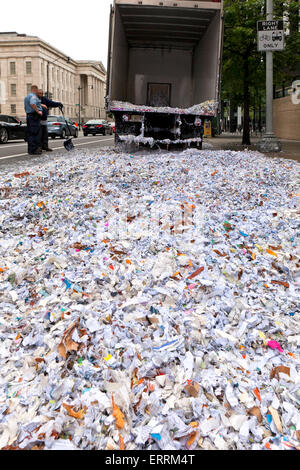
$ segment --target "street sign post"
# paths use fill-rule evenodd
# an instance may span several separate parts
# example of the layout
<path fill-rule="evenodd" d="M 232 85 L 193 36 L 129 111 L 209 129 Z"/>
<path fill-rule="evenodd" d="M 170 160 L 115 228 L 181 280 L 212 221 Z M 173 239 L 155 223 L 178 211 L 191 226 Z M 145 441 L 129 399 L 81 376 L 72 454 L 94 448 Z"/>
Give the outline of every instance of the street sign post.
<path fill-rule="evenodd" d="M 258 149 L 263 152 L 277 152 L 281 151 L 281 143 L 277 141 L 273 131 L 273 51 L 283 50 L 284 46 L 284 41 L 283 20 L 277 21 L 273 19 L 273 0 L 266 0 L 267 12 L 267 17 L 266 21 L 258 21 L 258 51 L 266 51 L 266 132 L 262 140 L 258 144 Z"/>
<path fill-rule="evenodd" d="M 257 25 L 258 35 L 258 51 L 280 51 L 284 50 L 284 29 L 283 20 L 274 20 L 270 21 L 258 21 Z"/>

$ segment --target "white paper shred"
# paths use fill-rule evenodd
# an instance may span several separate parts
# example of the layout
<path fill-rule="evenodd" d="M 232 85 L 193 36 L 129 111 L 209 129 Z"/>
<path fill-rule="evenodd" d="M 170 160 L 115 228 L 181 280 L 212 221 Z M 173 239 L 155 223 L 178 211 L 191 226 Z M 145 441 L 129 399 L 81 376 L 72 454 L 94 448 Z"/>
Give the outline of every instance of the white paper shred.
<path fill-rule="evenodd" d="M 205 151 L 190 149 L 183 152 L 152 151 L 127 154 L 115 149 L 76 150 L 68 155 L 56 155 L 1 167 L 0 180 L 0 448 L 66 450 L 117 449 L 140 450 L 218 450 L 300 449 L 300 426 L 299 297 L 300 289 L 299 228 L 300 212 L 299 163 L 281 158 L 267 158 L 256 152 L 217 151 L 206 147 Z M 207 112 L 214 112 L 214 105 L 206 103 Z"/>

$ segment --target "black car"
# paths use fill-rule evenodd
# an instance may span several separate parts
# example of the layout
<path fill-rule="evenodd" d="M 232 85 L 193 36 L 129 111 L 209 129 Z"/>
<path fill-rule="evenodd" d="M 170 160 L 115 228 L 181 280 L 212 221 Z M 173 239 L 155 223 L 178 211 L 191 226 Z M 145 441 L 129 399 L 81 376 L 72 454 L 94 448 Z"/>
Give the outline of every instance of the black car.
<path fill-rule="evenodd" d="M 65 119 L 61 116 L 57 116 L 52 115 L 48 116 L 48 133 L 50 138 L 54 139 L 57 137 L 63 138 L 63 139 L 70 135 L 76 138 L 78 137 L 78 130 L 77 128 L 69 118 L 65 118 Z"/>
<path fill-rule="evenodd" d="M 84 136 L 88 136 L 89 134 L 96 135 L 111 135 L 113 134 L 113 130 L 112 128 L 107 121 L 100 119 L 98 120 L 91 120 L 86 123 L 82 126 L 83 130 Z"/>
<path fill-rule="evenodd" d="M 27 125 L 22 122 L 14 117 L 7 115 L 0 115 L 0 144 L 4 144 L 11 140 L 22 139 L 26 140 L 27 132 Z"/>

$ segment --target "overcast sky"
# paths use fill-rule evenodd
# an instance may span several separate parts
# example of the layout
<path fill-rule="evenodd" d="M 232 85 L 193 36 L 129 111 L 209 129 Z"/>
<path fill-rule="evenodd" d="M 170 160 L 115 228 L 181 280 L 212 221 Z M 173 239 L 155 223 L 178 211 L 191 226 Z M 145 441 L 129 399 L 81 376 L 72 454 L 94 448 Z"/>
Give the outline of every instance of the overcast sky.
<path fill-rule="evenodd" d="M 40 37 L 75 60 L 101 60 L 104 66 L 107 67 L 107 55 L 110 5 L 112 0 L 1 0 L 0 31 L 14 31 Z"/>

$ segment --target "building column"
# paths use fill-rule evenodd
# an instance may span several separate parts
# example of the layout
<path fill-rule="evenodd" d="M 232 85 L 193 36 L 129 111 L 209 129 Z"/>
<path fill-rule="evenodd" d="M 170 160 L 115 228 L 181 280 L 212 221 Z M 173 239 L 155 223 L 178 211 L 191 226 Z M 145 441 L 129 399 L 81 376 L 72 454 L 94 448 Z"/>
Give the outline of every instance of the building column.
<path fill-rule="evenodd" d="M 86 112 L 87 117 L 91 118 L 93 117 L 92 102 L 92 94 L 93 92 L 92 87 L 93 83 L 92 81 L 92 77 L 89 75 L 87 78 L 87 114 Z"/>

